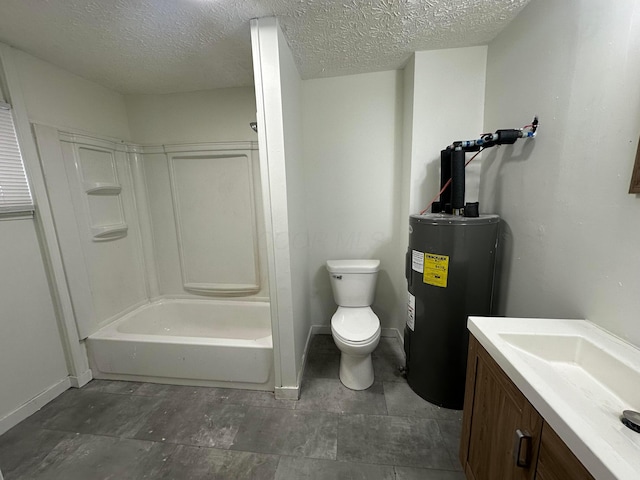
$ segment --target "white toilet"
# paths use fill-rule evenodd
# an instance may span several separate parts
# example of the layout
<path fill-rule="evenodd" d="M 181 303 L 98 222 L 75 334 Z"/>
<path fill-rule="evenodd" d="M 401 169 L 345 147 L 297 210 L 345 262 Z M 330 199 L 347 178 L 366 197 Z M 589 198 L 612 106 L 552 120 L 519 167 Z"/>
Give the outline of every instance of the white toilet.
<path fill-rule="evenodd" d="M 381 329 L 379 319 L 370 307 L 373 302 L 377 276 L 380 264 L 380 260 L 328 260 L 327 264 L 334 298 L 339 307 L 331 319 L 331 330 L 334 341 L 341 352 L 340 367 L 340 380 L 347 387 L 354 390 L 365 390 L 373 384 L 374 376 L 371 354 L 379 342 Z"/>

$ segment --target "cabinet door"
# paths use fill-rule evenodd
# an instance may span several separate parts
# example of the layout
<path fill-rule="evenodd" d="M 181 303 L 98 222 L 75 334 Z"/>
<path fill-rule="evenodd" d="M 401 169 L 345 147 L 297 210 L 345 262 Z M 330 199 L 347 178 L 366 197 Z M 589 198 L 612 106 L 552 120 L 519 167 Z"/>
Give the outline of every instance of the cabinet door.
<path fill-rule="evenodd" d="M 465 473 L 469 480 L 534 480 L 535 471 L 543 420 L 537 412 L 475 338 L 471 335 L 470 340 L 461 447 L 460 454 Z"/>
<path fill-rule="evenodd" d="M 541 444 L 539 456 L 537 464 L 537 473 L 536 480 L 594 480 L 594 479 L 561 439 L 549 425 L 545 423 L 543 428 Z"/>

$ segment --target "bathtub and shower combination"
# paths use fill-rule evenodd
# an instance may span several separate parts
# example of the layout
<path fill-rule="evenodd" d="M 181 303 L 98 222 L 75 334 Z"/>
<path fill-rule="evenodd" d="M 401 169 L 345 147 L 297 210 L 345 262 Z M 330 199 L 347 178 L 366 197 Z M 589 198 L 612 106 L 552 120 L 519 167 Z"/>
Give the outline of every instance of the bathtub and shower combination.
<path fill-rule="evenodd" d="M 80 340 L 85 341 L 92 377 L 96 378 L 268 390 L 274 391 L 275 375 L 266 255 L 264 218 L 256 214 L 262 210 L 257 142 L 248 142 L 139 146 L 35 124 L 34 129 L 38 143 Z"/>
<path fill-rule="evenodd" d="M 214 386 L 231 386 L 250 389 L 273 390 L 273 349 L 269 302 L 171 299 L 153 302 L 138 308 L 93 334 L 87 339 L 94 375 L 101 378 L 152 381 L 166 383 Z"/>

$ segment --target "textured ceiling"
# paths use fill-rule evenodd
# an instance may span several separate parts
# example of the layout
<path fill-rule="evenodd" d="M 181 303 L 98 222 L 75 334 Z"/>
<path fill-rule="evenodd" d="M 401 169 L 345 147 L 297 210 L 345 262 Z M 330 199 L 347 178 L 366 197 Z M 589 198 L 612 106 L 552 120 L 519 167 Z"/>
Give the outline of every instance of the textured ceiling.
<path fill-rule="evenodd" d="M 485 44 L 496 36 L 530 0 L 151 0 L 0 0 L 0 40 L 83 77 L 123 93 L 163 93 L 249 85 L 253 84 L 249 23 L 251 17 L 278 16 L 302 77 L 306 79 L 393 69 L 401 67 L 413 51 Z"/>

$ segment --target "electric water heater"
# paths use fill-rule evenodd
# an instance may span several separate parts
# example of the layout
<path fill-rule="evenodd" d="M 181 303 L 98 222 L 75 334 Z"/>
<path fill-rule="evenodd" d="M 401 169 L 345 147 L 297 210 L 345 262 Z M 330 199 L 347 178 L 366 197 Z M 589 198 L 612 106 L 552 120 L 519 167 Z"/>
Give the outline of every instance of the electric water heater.
<path fill-rule="evenodd" d="M 407 380 L 412 389 L 424 399 L 439 406 L 452 409 L 462 409 L 463 405 L 468 342 L 467 317 L 471 315 L 486 316 L 491 315 L 498 233 L 500 218 L 496 215 L 483 215 L 471 217 L 438 213 L 410 216 L 409 245 L 406 261 L 406 276 L 408 284 L 408 312 L 404 335 L 405 344 Z"/>

